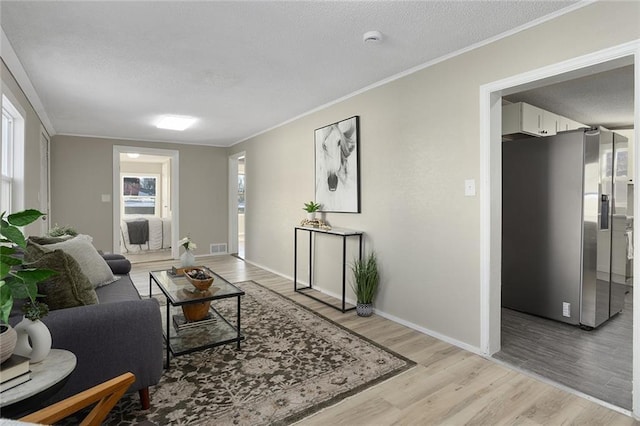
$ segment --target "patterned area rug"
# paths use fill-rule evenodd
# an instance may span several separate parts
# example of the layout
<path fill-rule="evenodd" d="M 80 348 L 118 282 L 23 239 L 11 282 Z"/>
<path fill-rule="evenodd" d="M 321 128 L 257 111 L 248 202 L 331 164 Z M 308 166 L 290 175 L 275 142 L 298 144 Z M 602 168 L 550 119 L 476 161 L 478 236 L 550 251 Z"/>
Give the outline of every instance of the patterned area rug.
<path fill-rule="evenodd" d="M 360 336 L 290 300 L 254 282 L 249 281 L 238 284 L 246 293 L 242 300 L 242 330 L 246 338 L 240 351 L 232 344 L 173 358 L 170 369 L 164 373 L 159 384 L 151 388 L 152 410 L 141 412 L 137 393 L 125 396 L 111 413 L 107 421 L 109 425 L 131 425 L 146 421 L 161 425 L 246 425 L 289 424 L 410 368 L 414 363 Z M 235 318 L 235 298 L 215 305 L 219 310 L 228 312 L 227 318 Z"/>

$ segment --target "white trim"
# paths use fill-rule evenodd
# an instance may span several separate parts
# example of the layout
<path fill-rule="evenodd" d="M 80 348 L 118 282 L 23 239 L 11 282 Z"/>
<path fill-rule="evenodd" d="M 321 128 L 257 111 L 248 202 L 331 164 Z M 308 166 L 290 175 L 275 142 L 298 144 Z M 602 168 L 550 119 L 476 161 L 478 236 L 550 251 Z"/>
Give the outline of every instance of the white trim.
<path fill-rule="evenodd" d="M 246 152 L 242 151 L 228 156 L 228 204 L 229 208 L 228 213 L 228 243 L 227 248 L 229 253 L 238 253 L 238 197 L 238 159 L 245 156 L 245 174 L 246 172 Z M 246 188 L 245 190 L 245 212 L 246 210 Z"/>
<path fill-rule="evenodd" d="M 55 135 L 55 130 L 37 93 L 16 54 L 4 31 L 0 25 L 1 38 L 0 43 L 0 50 L 2 53 L 2 58 L 8 68 L 16 81 L 33 107 L 41 122 L 47 131 L 49 135 Z"/>
<path fill-rule="evenodd" d="M 522 25 L 512 29 L 463 48 L 406 70 L 374 83 L 327 103 L 310 110 L 283 122 L 232 143 L 228 146 L 233 146 L 293 122 L 314 113 L 325 109 L 373 89 L 387 84 L 435 65 L 497 41 L 503 39 L 571 12 L 596 2 L 596 0 L 581 0 L 555 12 L 533 20 Z"/>
<path fill-rule="evenodd" d="M 478 355 L 484 356 L 480 348 L 466 343 L 421 326 L 415 324 L 377 309 L 374 310 L 376 314 L 402 325 L 445 342 Z M 243 260 L 247 263 L 265 270 L 279 276 L 291 281 L 293 286 L 293 277 L 287 275 L 274 270 L 258 263 L 247 260 Z M 322 293 L 340 300 L 342 296 L 314 286 L 314 289 Z M 348 303 L 355 304 L 355 301 L 351 300 L 347 300 Z"/>
<path fill-rule="evenodd" d="M 41 234 L 44 235 L 48 232 L 50 223 L 50 196 L 51 192 L 50 187 L 50 169 L 51 165 L 50 158 L 50 138 L 44 126 L 41 123 L 40 130 L 40 165 L 42 166 L 43 159 L 46 160 L 46 170 L 40 170 L 40 186 L 38 194 L 38 197 L 40 205 L 40 211 L 45 214 L 41 223 Z"/>
<path fill-rule="evenodd" d="M 635 65 L 635 91 L 634 95 L 636 110 L 634 114 L 635 140 L 640 142 L 640 115 L 638 111 L 640 103 L 640 40 L 633 41 L 490 83 L 480 86 L 480 154 L 481 188 L 480 194 L 481 214 L 480 269 L 481 303 L 481 347 L 484 354 L 488 356 L 499 350 L 500 332 L 500 277 L 501 235 L 500 230 L 501 218 L 500 214 L 501 196 L 501 130 L 494 123 L 501 121 L 497 116 L 501 110 L 493 105 L 505 92 L 546 79 L 570 72 L 575 73 L 584 68 L 596 66 L 606 66 L 610 63 L 626 58 L 632 58 Z M 633 310 L 633 412 L 636 417 L 640 415 L 640 325 L 640 309 Z M 634 188 L 634 209 L 640 212 L 640 189 L 637 184 Z M 640 291 L 633 291 L 634 306 L 640 306 Z M 634 270 L 640 271 L 640 257 L 635 256 L 634 261 Z M 640 165 L 640 150 L 635 150 L 635 163 Z M 634 233 L 634 245 L 640 244 L 638 233 Z M 636 182 L 638 173 L 634 167 L 633 180 Z"/>
<path fill-rule="evenodd" d="M 170 144 L 189 145 L 202 146 L 222 148 L 227 148 L 232 145 L 227 145 L 211 144 L 199 142 L 195 142 L 183 140 L 178 141 L 172 140 L 152 139 L 130 138 L 126 137 L 106 136 L 91 134 L 67 133 L 57 133 L 56 136 L 61 136 L 80 137 L 101 139 L 128 142 L 126 141 L 139 142 L 146 142 L 159 143 Z"/>
<path fill-rule="evenodd" d="M 113 145 L 113 152 L 112 202 L 113 212 L 113 244 L 112 253 L 120 253 L 120 236 L 119 232 L 121 219 L 120 208 L 120 154 L 127 153 L 136 153 L 169 157 L 172 159 L 171 168 L 171 233 L 172 259 L 179 259 L 179 247 L 177 243 L 179 240 L 179 171 L 179 151 L 173 150 L 149 148 L 134 146 L 129 146 Z"/>
<path fill-rule="evenodd" d="M 25 209 L 25 175 L 26 125 L 26 112 L 6 85 L 2 83 L 2 99 L 1 106 L 12 119 L 11 150 L 11 206 L 11 210 L 14 212 Z"/>

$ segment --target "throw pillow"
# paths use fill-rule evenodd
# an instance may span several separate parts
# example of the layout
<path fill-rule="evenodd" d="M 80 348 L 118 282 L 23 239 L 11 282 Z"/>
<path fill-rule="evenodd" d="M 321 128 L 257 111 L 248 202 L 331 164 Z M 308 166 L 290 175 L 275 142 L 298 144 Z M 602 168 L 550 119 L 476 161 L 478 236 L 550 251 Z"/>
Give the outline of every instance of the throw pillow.
<path fill-rule="evenodd" d="M 86 305 L 97 304 L 98 300 L 94 287 L 89 280 L 83 273 L 77 261 L 71 256 L 61 250 L 53 250 L 55 251 L 45 253 L 38 259 L 24 266 L 26 267 L 45 268 L 53 270 L 58 273 L 38 285 L 38 292 L 44 296 L 44 302 L 48 305 L 50 310 L 54 310 Z"/>
<path fill-rule="evenodd" d="M 29 236 L 27 240 L 40 245 L 45 245 L 52 244 L 65 241 L 66 240 L 65 238 L 57 237 L 47 237 L 33 236 Z"/>
<path fill-rule="evenodd" d="M 92 237 L 84 235 L 79 235 L 71 239 L 57 243 L 40 246 L 44 251 L 52 251 L 58 249 L 62 250 L 74 258 L 78 263 L 82 271 L 88 278 L 95 288 L 112 283 L 117 279 L 114 275 L 106 262 L 91 243 Z"/>
<path fill-rule="evenodd" d="M 41 257 L 47 252 L 41 245 L 34 242 L 30 239 L 27 239 L 27 246 L 24 252 L 24 262 L 32 262 L 37 260 Z"/>

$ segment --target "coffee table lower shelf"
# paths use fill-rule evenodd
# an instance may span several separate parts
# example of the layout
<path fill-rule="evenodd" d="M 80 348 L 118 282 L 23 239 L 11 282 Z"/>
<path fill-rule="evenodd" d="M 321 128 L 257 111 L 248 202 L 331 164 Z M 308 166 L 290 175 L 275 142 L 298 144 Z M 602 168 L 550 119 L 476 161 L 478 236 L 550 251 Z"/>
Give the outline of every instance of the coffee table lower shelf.
<path fill-rule="evenodd" d="M 167 328 L 164 330 L 163 335 L 167 348 L 166 368 L 169 368 L 170 356 L 178 356 L 205 349 L 232 343 L 236 343 L 239 350 L 240 348 L 240 342 L 245 340 L 245 336 L 240 332 L 236 326 L 232 324 L 218 312 L 215 308 L 211 307 L 209 311 L 209 318 L 205 320 L 186 324 L 186 325 L 179 327 L 184 321 L 181 308 L 172 306 L 169 309 L 170 320 L 167 322 L 167 313 L 163 312 L 162 316 Z M 167 330 L 169 330 L 169 337 L 167 340 Z"/>

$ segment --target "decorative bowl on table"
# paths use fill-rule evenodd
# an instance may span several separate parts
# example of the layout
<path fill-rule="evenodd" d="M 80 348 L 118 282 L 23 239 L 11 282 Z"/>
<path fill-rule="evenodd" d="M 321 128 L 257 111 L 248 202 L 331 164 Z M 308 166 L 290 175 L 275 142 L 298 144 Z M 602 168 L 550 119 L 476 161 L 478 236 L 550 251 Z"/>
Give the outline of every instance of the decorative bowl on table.
<path fill-rule="evenodd" d="M 185 270 L 185 276 L 188 281 L 198 290 L 202 292 L 208 290 L 211 286 L 215 278 L 209 274 L 209 272 L 202 268 L 194 267 Z"/>

